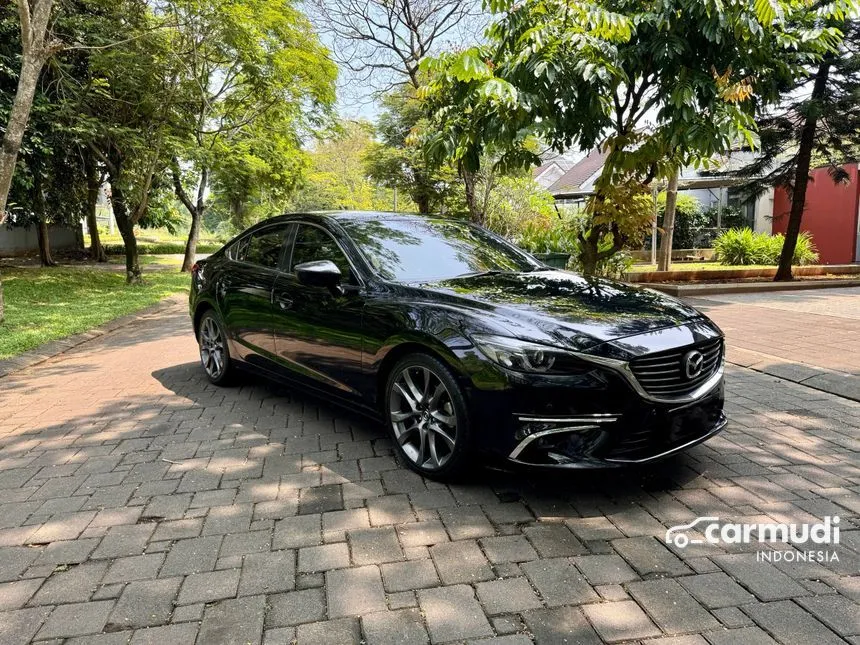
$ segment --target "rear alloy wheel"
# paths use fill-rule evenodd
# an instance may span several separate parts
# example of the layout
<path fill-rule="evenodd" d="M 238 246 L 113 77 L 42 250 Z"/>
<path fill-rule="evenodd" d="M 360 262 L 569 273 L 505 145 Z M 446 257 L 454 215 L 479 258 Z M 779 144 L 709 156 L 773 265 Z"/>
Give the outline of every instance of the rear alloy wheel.
<path fill-rule="evenodd" d="M 199 324 L 198 337 L 201 363 L 210 381 L 215 384 L 220 385 L 226 384 L 232 375 L 231 364 L 225 336 L 223 329 L 214 312 L 210 310 L 204 313 Z"/>
<path fill-rule="evenodd" d="M 467 455 L 470 435 L 464 398 L 458 385 L 446 367 L 434 358 L 419 353 L 403 358 L 393 369 L 388 381 L 386 404 L 389 425 L 398 451 L 409 467 L 432 478 L 451 478 L 461 471 Z"/>

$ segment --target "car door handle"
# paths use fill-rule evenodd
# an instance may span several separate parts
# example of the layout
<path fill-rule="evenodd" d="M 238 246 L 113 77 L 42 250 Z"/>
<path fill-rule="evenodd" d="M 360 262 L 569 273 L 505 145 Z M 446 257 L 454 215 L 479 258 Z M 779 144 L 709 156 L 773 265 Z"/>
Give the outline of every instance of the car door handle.
<path fill-rule="evenodd" d="M 288 299 L 282 298 L 276 298 L 275 300 L 278 306 L 282 310 L 287 310 L 291 308 L 293 304 L 293 301 Z"/>

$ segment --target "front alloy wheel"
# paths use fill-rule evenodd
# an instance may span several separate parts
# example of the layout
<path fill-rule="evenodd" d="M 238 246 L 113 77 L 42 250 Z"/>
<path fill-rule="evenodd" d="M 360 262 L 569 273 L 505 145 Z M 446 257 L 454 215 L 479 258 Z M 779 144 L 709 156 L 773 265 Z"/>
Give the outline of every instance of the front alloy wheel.
<path fill-rule="evenodd" d="M 443 365 L 429 356 L 415 355 L 398 363 L 388 380 L 387 411 L 391 430 L 398 450 L 412 469 L 432 477 L 449 477 L 459 470 L 467 449 L 468 437 L 468 424 L 463 397 L 457 384 Z"/>

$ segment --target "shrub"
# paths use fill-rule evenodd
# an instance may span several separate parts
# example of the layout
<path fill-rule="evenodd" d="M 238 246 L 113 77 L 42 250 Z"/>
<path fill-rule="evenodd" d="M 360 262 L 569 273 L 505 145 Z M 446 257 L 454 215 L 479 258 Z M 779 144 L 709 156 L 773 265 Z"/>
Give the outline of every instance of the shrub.
<path fill-rule="evenodd" d="M 183 254 L 185 251 L 185 244 L 181 242 L 138 242 L 138 254 L 143 255 L 166 254 Z M 104 248 L 107 255 L 125 255 L 125 249 L 124 244 L 105 244 Z M 197 253 L 213 253 L 219 249 L 221 245 L 213 243 L 208 243 L 200 242 L 197 246 Z"/>
<path fill-rule="evenodd" d="M 537 184 L 530 175 L 522 176 L 503 176 L 497 179 L 487 201 L 484 224 L 488 228 L 505 237 L 516 237 L 524 233 L 526 227 L 538 222 L 549 225 L 558 218 L 554 205 L 554 200 L 551 194 Z"/>
<path fill-rule="evenodd" d="M 707 212 L 702 210 L 701 203 L 693 196 L 680 192 L 677 197 L 676 212 L 673 233 L 673 249 L 686 249 L 699 248 L 703 239 L 703 230 L 708 226 L 709 216 Z M 663 192 L 658 195 L 658 222 L 663 221 L 667 193 Z"/>
<path fill-rule="evenodd" d="M 547 220 L 543 219 L 532 220 L 523 225 L 522 230 L 516 241 L 520 247 L 532 253 L 567 253 L 572 254 L 576 253 L 578 246 L 575 228 L 569 220 L 556 218 Z"/>
<path fill-rule="evenodd" d="M 588 215 L 580 210 L 560 218 L 556 218 L 550 221 L 534 220 L 525 225 L 522 234 L 515 242 L 522 248 L 532 253 L 567 253 L 572 256 L 568 267 L 575 271 L 582 271 L 581 250 L 578 233 L 585 230 L 589 222 Z M 614 254 L 598 263 L 595 275 L 618 278 L 629 271 L 634 262 L 633 257 L 623 251 Z M 608 235 L 599 243 L 599 250 L 603 251 L 612 247 L 612 240 Z"/>
<path fill-rule="evenodd" d="M 714 246 L 716 258 L 724 265 L 742 266 L 747 265 L 777 265 L 784 243 L 784 238 L 783 234 L 771 235 L 764 233 L 756 233 L 747 227 L 740 229 L 731 229 L 720 234 L 714 242 Z M 798 238 L 792 263 L 796 265 L 813 264 L 818 260 L 818 255 L 810 235 L 806 232 L 802 232 Z"/>

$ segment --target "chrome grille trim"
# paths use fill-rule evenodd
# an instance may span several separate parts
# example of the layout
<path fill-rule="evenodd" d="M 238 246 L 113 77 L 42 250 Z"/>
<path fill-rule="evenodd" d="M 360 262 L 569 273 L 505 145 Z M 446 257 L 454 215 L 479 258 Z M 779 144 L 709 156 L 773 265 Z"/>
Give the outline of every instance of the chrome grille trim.
<path fill-rule="evenodd" d="M 708 381 L 721 366 L 723 351 L 723 342 L 721 338 L 717 338 L 648 356 L 633 359 L 629 364 L 630 370 L 642 388 L 649 394 L 662 397 L 684 397 L 695 391 L 704 383 Z M 690 352 L 696 350 L 701 352 L 704 358 L 701 373 L 692 378 L 687 378 L 684 373 L 683 358 Z"/>

